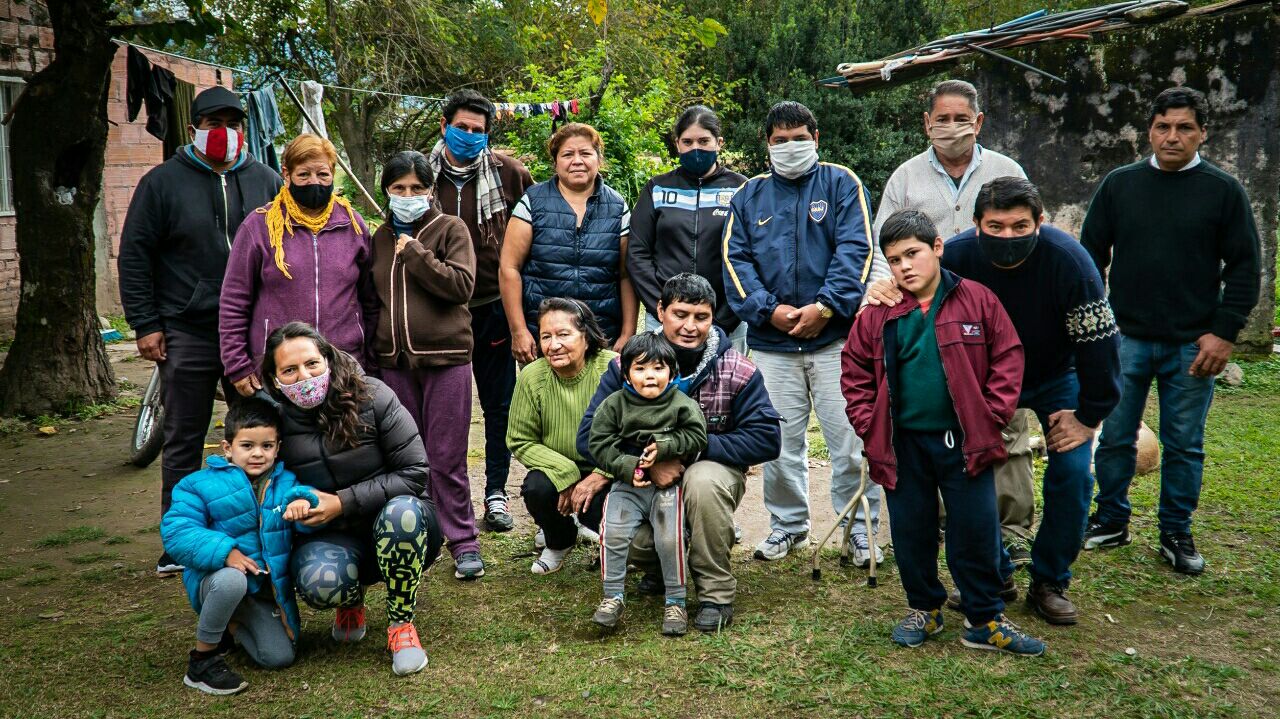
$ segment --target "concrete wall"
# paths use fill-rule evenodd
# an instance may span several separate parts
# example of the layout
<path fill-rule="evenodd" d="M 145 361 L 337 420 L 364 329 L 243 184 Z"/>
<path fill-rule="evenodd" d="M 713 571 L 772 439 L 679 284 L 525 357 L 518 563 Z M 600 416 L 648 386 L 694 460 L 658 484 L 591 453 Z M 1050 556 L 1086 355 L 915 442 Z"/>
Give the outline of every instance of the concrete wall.
<path fill-rule="evenodd" d="M 120 234 L 133 190 L 144 173 L 162 161 L 163 143 L 146 132 L 146 110 L 142 110 L 132 124 L 127 121 L 127 49 L 121 46 L 114 59 L 108 101 L 109 131 L 103 182 L 103 200 L 94 222 L 98 230 L 95 264 L 97 272 L 97 304 L 100 315 L 121 313 L 116 266 Z M 54 57 L 53 35 L 43 0 L 0 0 L 0 77 L 25 78 L 44 68 Z M 17 218 L 11 214 L 0 218 L 0 339 L 11 336 L 15 322 L 20 288 L 19 263 L 15 237 Z M 178 79 L 193 83 L 197 92 L 217 84 L 232 88 L 232 73 L 207 65 L 144 51 L 152 62 L 171 70 Z"/>
<path fill-rule="evenodd" d="M 1003 62 L 985 58 L 955 71 L 955 76 L 971 78 L 981 90 L 987 115 L 981 141 L 1021 161 L 1032 180 L 1042 187 L 1051 221 L 1076 234 L 1095 188 L 1111 169 L 1151 154 L 1146 128 L 1149 103 L 1159 91 L 1173 85 L 1188 85 L 1207 93 L 1210 103 L 1209 141 L 1202 147 L 1202 156 L 1239 178 L 1250 196 L 1263 244 L 1261 299 L 1239 341 L 1240 351 L 1271 352 L 1274 313 L 1277 215 L 1280 208 L 1280 39 L 1280 19 L 1267 4 L 1254 9 L 1210 18 L 1185 18 L 1153 27 L 1105 35 L 1099 42 L 1044 45 L 1008 53 L 1069 81 L 1063 85 Z"/>

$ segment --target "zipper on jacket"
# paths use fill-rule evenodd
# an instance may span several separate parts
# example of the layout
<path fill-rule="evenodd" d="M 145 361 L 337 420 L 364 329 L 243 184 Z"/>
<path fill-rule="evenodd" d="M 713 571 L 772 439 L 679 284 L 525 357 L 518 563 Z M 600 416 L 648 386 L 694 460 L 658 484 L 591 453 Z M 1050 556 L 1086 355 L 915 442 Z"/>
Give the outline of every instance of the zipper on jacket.
<path fill-rule="evenodd" d="M 264 482 L 258 498 L 258 533 L 264 566 L 267 562 L 266 556 L 267 552 L 262 519 L 262 505 L 265 499 L 266 492 L 270 485 L 273 478 L 269 476 Z M 287 621 L 287 613 L 278 596 L 274 583 L 267 567 L 268 571 L 265 580 L 271 591 L 273 600 L 280 612 L 280 618 L 285 629 L 287 636 L 294 640 L 293 632 Z"/>
<path fill-rule="evenodd" d="M 318 233 L 313 232 L 314 283 L 315 312 L 316 320 L 314 326 L 317 332 L 323 333 L 320 322 L 319 272 L 318 237 Z"/>
<path fill-rule="evenodd" d="M 695 200 L 693 233 L 692 236 L 692 266 L 691 273 L 696 274 L 698 273 L 697 257 L 698 253 L 699 229 L 699 219 L 701 208 L 701 199 L 703 179 L 700 177 L 697 181 L 697 192 Z"/>
<path fill-rule="evenodd" d="M 224 236 L 228 250 L 231 250 L 231 240 L 229 234 L 229 202 L 227 192 L 228 188 L 225 172 L 219 175 L 221 182 L 221 186 L 224 209 Z"/>
<path fill-rule="evenodd" d="M 939 363 L 943 374 L 948 396 L 953 406 L 953 412 L 956 414 L 961 453 L 964 460 L 966 434 L 964 430 L 963 425 L 960 421 L 958 407 L 952 390 L 952 386 L 947 372 L 945 363 L 942 359 L 939 346 Z M 933 328 L 935 333 L 935 345 L 937 345 L 937 325 L 941 312 L 941 307 L 951 290 L 949 289 L 938 297 L 931 309 L 934 310 Z"/>

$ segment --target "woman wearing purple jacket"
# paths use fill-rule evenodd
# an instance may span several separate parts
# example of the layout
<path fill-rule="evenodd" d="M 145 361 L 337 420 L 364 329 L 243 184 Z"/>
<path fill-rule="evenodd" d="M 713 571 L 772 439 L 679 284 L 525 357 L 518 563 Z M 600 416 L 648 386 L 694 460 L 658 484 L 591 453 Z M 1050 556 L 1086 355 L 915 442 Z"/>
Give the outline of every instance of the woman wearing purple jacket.
<path fill-rule="evenodd" d="M 222 286 L 219 317 L 222 362 L 225 373 L 243 397 L 262 389 L 257 370 L 270 332 L 292 321 L 307 321 L 339 349 L 345 351 L 369 368 L 368 356 L 379 307 L 371 273 L 372 255 L 369 229 L 347 200 L 332 193 L 337 151 L 329 140 L 305 133 L 286 146 L 282 159 L 285 184 L 272 202 L 249 215 L 240 226 L 231 249 Z"/>

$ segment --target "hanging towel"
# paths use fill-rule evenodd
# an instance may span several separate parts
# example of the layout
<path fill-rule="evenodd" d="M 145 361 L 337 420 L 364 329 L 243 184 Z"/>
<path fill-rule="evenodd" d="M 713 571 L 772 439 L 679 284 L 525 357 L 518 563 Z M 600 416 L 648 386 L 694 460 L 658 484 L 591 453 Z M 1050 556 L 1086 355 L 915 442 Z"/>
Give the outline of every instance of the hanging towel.
<path fill-rule="evenodd" d="M 576 98 L 570 101 L 570 112 L 573 114 L 579 114 L 579 102 Z"/>
<path fill-rule="evenodd" d="M 191 123 L 190 109 L 195 95 L 195 85 L 182 80 L 176 80 L 173 99 L 168 105 L 166 114 L 168 129 L 165 137 L 163 155 L 164 159 L 168 159 L 181 147 L 189 142 L 187 128 Z"/>
<path fill-rule="evenodd" d="M 304 110 L 314 123 L 315 129 L 307 122 L 305 118 L 301 119 L 301 132 L 317 134 L 327 139 L 328 135 L 322 108 L 323 93 L 324 87 L 315 81 L 302 81 L 301 86 L 301 99 Z"/>

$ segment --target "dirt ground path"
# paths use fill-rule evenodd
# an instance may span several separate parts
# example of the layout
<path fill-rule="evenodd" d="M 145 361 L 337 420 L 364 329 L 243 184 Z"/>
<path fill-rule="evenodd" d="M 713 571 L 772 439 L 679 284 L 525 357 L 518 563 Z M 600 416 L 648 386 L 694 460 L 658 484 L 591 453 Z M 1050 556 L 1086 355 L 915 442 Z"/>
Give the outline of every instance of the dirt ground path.
<path fill-rule="evenodd" d="M 142 470 L 127 463 L 135 413 L 126 412 L 95 420 L 62 425 L 53 437 L 24 432 L 0 438 L 0 546 L 17 555 L 35 551 L 35 541 L 70 527 L 84 526 L 102 528 L 107 534 L 134 538 L 118 548 L 128 571 L 148 571 L 160 551 L 158 532 L 160 496 L 160 461 Z M 748 477 L 747 492 L 735 517 L 743 532 L 743 542 L 735 548 L 735 560 L 748 562 L 752 548 L 769 533 L 769 516 L 763 505 L 761 472 L 757 467 Z M 810 485 L 814 532 L 820 534 L 830 527 L 835 515 L 829 498 L 830 466 L 825 460 L 810 460 Z M 118 378 L 129 380 L 134 387 L 145 387 L 154 365 L 138 357 L 131 343 L 109 346 L 109 354 Z M 477 518 L 483 511 L 483 429 L 478 400 L 473 403 L 469 466 Z M 535 529 L 521 501 L 512 501 L 518 532 L 532 537 Z M 525 469 L 514 461 L 508 487 L 511 497 L 517 497 Z M 206 443 L 212 445 L 222 438 L 217 424 L 226 409 L 219 401 Z M 881 532 L 880 543 L 887 543 L 887 530 Z M 482 551 L 486 533 L 481 532 Z"/>

